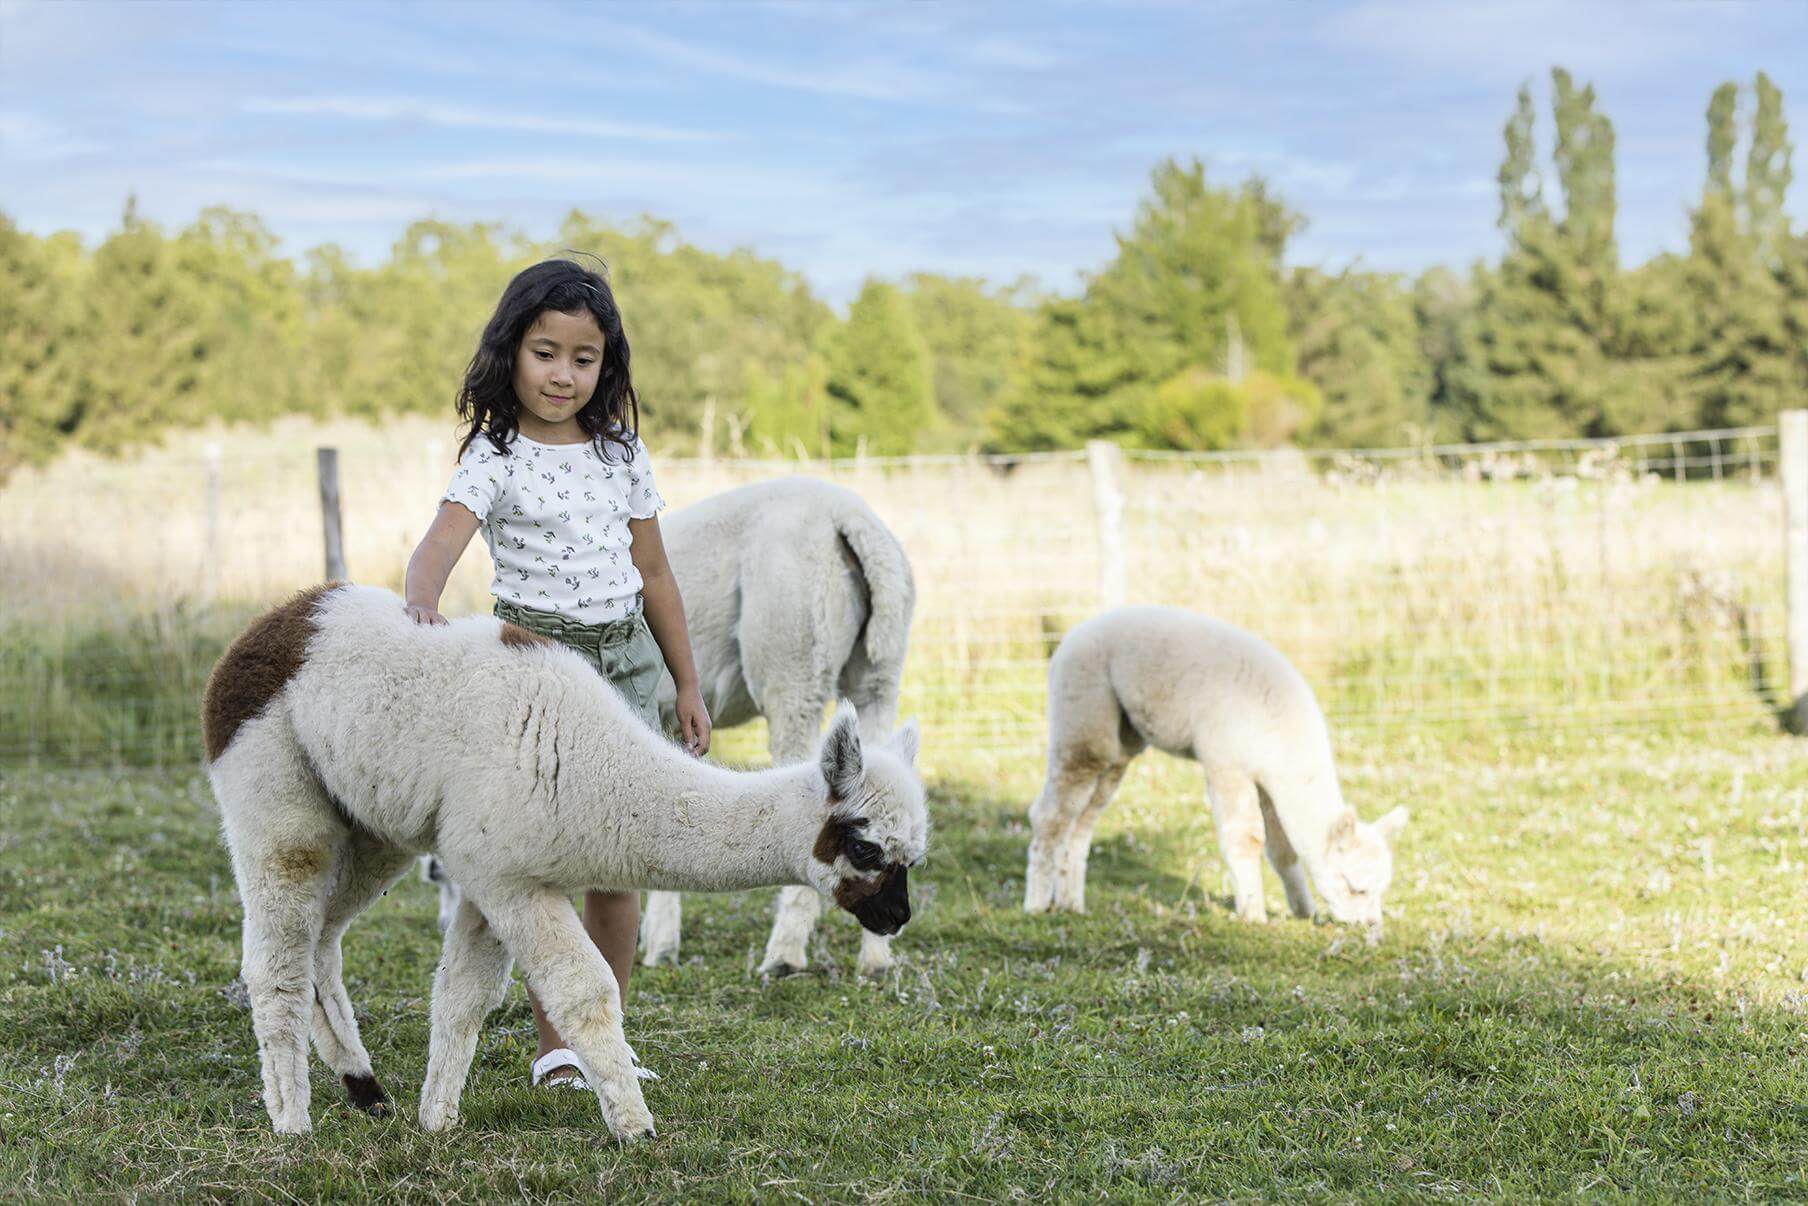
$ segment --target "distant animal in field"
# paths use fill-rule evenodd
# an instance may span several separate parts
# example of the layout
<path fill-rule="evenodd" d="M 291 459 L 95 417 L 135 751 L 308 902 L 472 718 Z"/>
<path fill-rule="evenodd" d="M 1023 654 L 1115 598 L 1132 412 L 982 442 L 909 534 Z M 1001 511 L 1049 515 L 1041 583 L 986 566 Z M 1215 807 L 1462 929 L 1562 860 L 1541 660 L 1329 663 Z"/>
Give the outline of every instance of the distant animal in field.
<path fill-rule="evenodd" d="M 502 1001 L 516 961 L 573 1053 L 613 1135 L 628 1141 L 654 1132 L 623 1033 L 619 986 L 570 904 L 571 894 L 590 889 L 734 890 L 791 883 L 829 894 L 872 932 L 894 934 L 910 917 L 907 870 L 923 856 L 928 824 L 911 725 L 882 745 L 863 741 L 853 707 L 841 707 L 814 760 L 741 773 L 696 760 L 649 727 L 574 650 L 487 616 L 416 626 L 392 592 L 332 583 L 309 590 L 252 622 L 219 659 L 206 687 L 202 721 L 207 763 L 244 912 L 243 969 L 260 1053 L 266 1109 L 279 1134 L 309 1131 L 308 1037 L 341 1080 L 354 1107 L 387 1111 L 342 980 L 341 935 L 422 853 L 432 851 L 464 891 L 447 934 L 431 1000 L 429 1059 L 418 1115 L 428 1131 L 453 1125 L 483 1019 Z"/>
<path fill-rule="evenodd" d="M 1324 716 L 1307 682 L 1277 650 L 1254 635 L 1222 622 L 1174 607 L 1123 607 L 1089 619 L 1068 632 L 1049 663 L 1047 781 L 1030 809 L 1032 832 L 1026 876 L 1025 909 L 1084 911 L 1087 860 L 1094 827 L 1133 757 L 1149 746 L 1201 763 L 1222 855 L 1228 865 L 1237 917 L 1257 922 L 1266 920 L 1261 864 L 1264 851 L 1283 882 L 1289 907 L 1299 917 L 1313 916 L 1315 888 L 1332 920 L 1366 926 L 1378 938 L 1384 895 L 1394 874 L 1390 844 L 1408 821 L 1407 809 L 1397 807 L 1374 823 L 1363 823 L 1342 798 Z"/>

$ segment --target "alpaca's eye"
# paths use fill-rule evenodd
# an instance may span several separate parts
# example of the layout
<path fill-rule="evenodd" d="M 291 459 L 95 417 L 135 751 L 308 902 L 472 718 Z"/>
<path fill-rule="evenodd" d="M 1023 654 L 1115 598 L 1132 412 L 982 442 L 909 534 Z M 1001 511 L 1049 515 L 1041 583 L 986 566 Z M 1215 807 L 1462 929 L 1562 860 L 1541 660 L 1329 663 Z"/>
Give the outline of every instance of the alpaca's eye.
<path fill-rule="evenodd" d="M 873 843 L 859 839 L 854 839 L 847 844 L 847 856 L 856 867 L 863 869 L 875 869 L 883 864 L 884 858 L 882 849 Z"/>

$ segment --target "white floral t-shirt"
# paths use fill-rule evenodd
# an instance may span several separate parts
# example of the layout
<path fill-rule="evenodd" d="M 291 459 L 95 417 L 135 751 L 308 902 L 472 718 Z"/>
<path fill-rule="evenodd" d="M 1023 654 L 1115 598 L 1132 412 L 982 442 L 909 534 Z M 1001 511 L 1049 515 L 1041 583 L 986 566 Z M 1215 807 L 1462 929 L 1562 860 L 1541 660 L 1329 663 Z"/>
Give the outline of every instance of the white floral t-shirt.
<path fill-rule="evenodd" d="M 657 490 L 644 444 L 633 438 L 631 458 L 611 462 L 598 455 L 592 443 L 548 445 L 517 435 L 508 455 L 499 454 L 481 433 L 464 452 L 443 498 L 467 507 L 478 520 L 495 567 L 494 597 L 524 608 L 554 613 L 588 624 L 606 623 L 630 614 L 643 582 L 631 558 L 628 519 L 652 518 L 666 503 Z M 619 444 L 609 444 L 611 458 L 620 458 Z"/>

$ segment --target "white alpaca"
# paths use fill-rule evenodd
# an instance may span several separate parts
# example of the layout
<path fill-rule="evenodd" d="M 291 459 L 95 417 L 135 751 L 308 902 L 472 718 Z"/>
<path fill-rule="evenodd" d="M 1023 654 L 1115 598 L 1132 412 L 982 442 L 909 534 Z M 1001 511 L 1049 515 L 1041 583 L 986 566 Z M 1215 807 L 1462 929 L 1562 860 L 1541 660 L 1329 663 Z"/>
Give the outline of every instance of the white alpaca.
<path fill-rule="evenodd" d="M 572 893 L 588 889 L 733 890 L 796 883 L 832 894 L 868 928 L 891 934 L 909 918 L 906 868 L 923 854 L 928 821 L 914 763 L 916 731 L 908 726 L 883 748 L 863 744 L 852 709 L 840 710 L 815 762 L 746 774 L 698 762 L 647 728 L 576 653 L 486 616 L 417 627 L 391 592 L 336 584 L 311 590 L 254 622 L 228 649 L 208 682 L 203 715 L 208 764 L 245 913 L 243 966 L 262 1063 L 266 1105 L 278 1133 L 308 1131 L 307 1034 L 361 1109 L 386 1109 L 340 976 L 340 938 L 352 919 L 393 883 L 416 854 L 433 850 L 464 890 L 433 985 L 429 1061 L 418 1114 L 429 1131 L 452 1125 L 482 1020 L 505 995 L 512 955 L 572 1051 L 614 1135 L 627 1140 L 653 1133 L 623 1035 L 618 985 L 569 904 Z"/>
<path fill-rule="evenodd" d="M 826 706 L 838 696 L 854 703 L 864 740 L 882 740 L 894 727 L 915 593 L 913 574 L 903 547 L 864 501 L 847 489 L 814 478 L 791 477 L 734 488 L 673 513 L 663 521 L 664 543 L 683 598 L 704 699 L 715 725 L 724 729 L 765 716 L 774 766 L 810 758 Z M 821 897 L 805 887 L 782 889 L 776 919 L 759 969 L 762 975 L 784 975 L 808 966 L 807 943 L 820 913 Z M 646 965 L 677 961 L 680 941 L 681 897 L 664 892 L 650 894 L 641 934 Z M 861 975 L 879 975 L 891 965 L 890 938 L 864 929 L 857 968 Z M 673 726 L 674 683 L 664 676 L 658 697 L 669 728 Z"/>
<path fill-rule="evenodd" d="M 1396 808 L 1374 824 L 1362 823 L 1342 799 L 1324 717 L 1307 682 L 1277 650 L 1248 632 L 1186 610 L 1127 606 L 1087 620 L 1067 634 L 1051 661 L 1048 692 L 1049 751 L 1046 783 L 1030 810 L 1032 833 L 1026 878 L 1025 909 L 1084 911 L 1085 872 L 1093 828 L 1132 758 L 1148 745 L 1202 763 L 1222 854 L 1229 867 L 1237 916 L 1250 921 L 1266 920 L 1261 868 L 1264 851 L 1280 876 L 1293 914 L 1309 918 L 1315 886 L 1334 920 L 1365 925 L 1378 937 L 1384 893 L 1392 878 L 1391 840 L 1407 822 L 1406 809 Z"/>

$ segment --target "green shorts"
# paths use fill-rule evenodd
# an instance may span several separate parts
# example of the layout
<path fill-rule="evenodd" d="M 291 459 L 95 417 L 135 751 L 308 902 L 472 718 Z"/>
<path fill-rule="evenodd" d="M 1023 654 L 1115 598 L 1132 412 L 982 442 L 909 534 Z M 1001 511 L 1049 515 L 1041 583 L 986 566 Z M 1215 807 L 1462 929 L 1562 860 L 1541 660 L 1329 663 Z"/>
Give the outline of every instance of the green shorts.
<path fill-rule="evenodd" d="M 493 614 L 505 621 L 557 641 L 580 654 L 602 677 L 609 681 L 644 721 L 657 732 L 663 729 L 656 694 L 665 665 L 663 655 L 646 622 L 637 599 L 633 614 L 605 624 L 589 625 L 552 613 L 531 610 L 498 600 L 493 605 Z"/>

